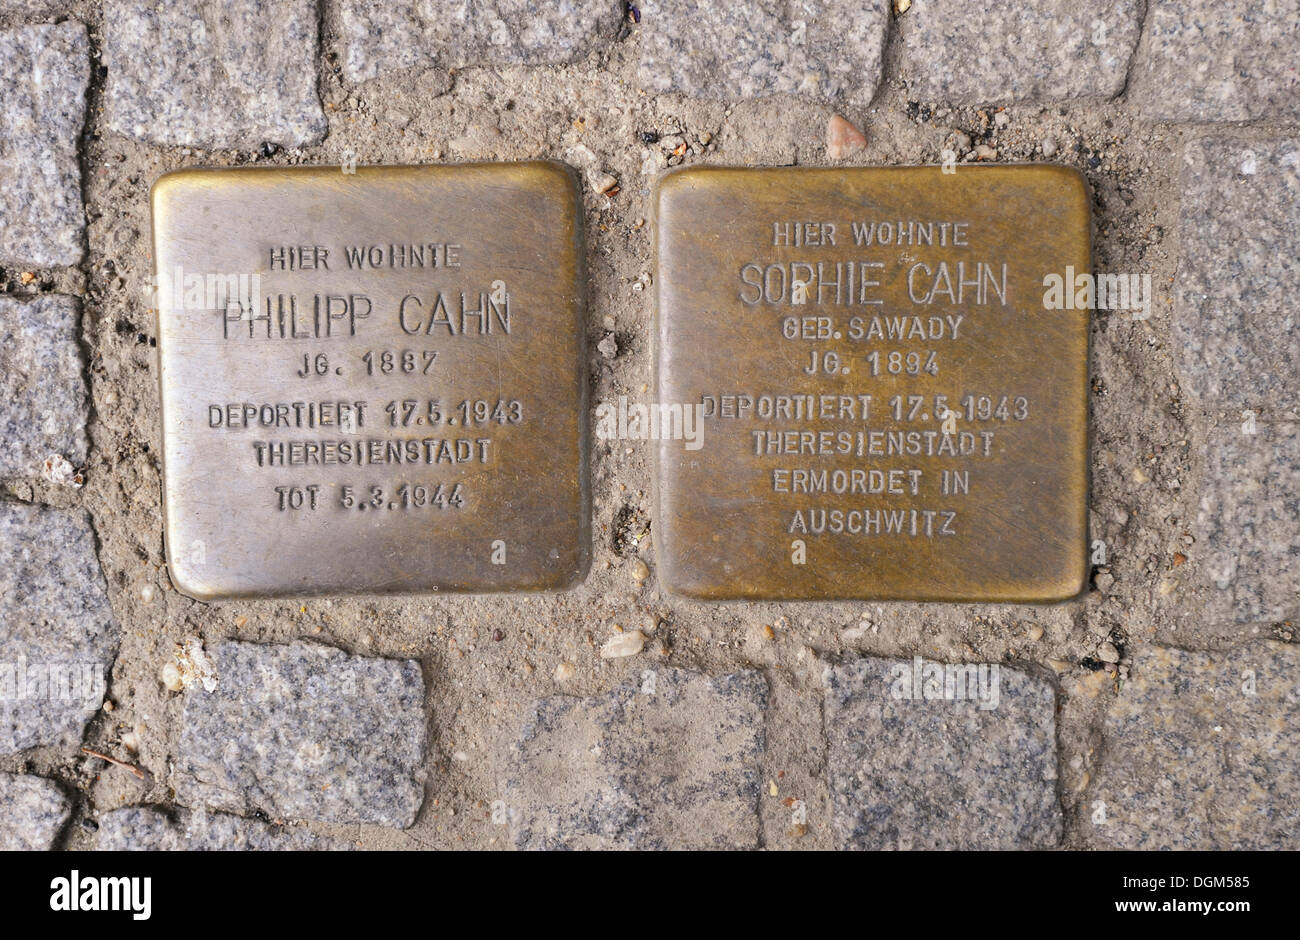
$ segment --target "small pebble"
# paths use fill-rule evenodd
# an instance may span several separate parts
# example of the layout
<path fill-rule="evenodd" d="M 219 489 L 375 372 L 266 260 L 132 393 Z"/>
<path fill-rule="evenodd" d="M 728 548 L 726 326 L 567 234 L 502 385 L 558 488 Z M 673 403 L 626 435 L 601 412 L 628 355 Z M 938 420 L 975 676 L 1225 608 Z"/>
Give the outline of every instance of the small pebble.
<path fill-rule="evenodd" d="M 833 114 L 830 119 L 827 128 L 827 156 L 833 160 L 839 160 L 865 149 L 867 142 L 865 135 L 853 124 L 838 114 Z"/>
<path fill-rule="evenodd" d="M 183 688 L 183 681 L 179 669 L 175 663 L 169 662 L 162 667 L 161 674 L 161 680 L 165 688 L 173 692 L 180 692 Z"/>
<path fill-rule="evenodd" d="M 576 673 L 576 669 L 573 664 L 566 662 L 559 663 L 554 672 L 554 679 L 558 682 L 566 682 L 572 679 Z"/>
<path fill-rule="evenodd" d="M 631 574 L 633 579 L 638 583 L 642 583 L 648 579 L 650 575 L 650 570 L 647 564 L 639 558 L 634 558 L 631 565 Z"/>
<path fill-rule="evenodd" d="M 140 591 L 140 597 L 143 602 L 147 604 L 151 603 L 155 599 L 156 589 L 152 584 L 144 584 Z"/>
<path fill-rule="evenodd" d="M 604 358 L 612 360 L 617 356 L 618 350 L 617 342 L 612 334 L 607 334 L 597 345 L 597 349 Z"/>
<path fill-rule="evenodd" d="M 1037 642 L 1042 638 L 1044 631 L 1040 625 L 1035 624 L 1030 627 L 1027 633 L 1028 638 L 1032 642 Z"/>
<path fill-rule="evenodd" d="M 1054 156 L 1058 148 L 1056 141 L 1053 138 L 1049 137 L 1043 139 L 1040 145 L 1042 154 L 1046 159 Z"/>
<path fill-rule="evenodd" d="M 634 630 L 626 632 L 615 634 L 601 647 L 600 656 L 605 659 L 623 658 L 639 654 L 644 648 L 646 636 L 639 630 Z"/>
<path fill-rule="evenodd" d="M 1112 643 L 1108 642 L 1101 645 L 1098 651 L 1098 657 L 1103 663 L 1112 664 L 1117 663 L 1120 657 L 1117 649 Z"/>
<path fill-rule="evenodd" d="M 78 489 L 82 486 L 84 479 L 82 475 L 76 472 L 75 467 L 62 456 L 55 454 L 43 461 L 42 477 L 56 484 Z"/>

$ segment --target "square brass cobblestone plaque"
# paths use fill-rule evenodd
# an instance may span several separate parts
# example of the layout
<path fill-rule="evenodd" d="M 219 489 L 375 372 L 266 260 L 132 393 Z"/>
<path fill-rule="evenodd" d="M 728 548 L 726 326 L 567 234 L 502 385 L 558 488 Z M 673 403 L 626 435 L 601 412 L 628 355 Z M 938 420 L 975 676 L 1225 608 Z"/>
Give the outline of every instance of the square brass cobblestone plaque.
<path fill-rule="evenodd" d="M 701 598 L 1053 601 L 1077 595 L 1085 581 L 1088 317 L 1088 296 L 1074 292 L 1091 278 L 1088 197 L 1081 175 L 1062 167 L 960 167 L 780 170 L 693 168 L 663 178 L 657 201 L 656 405 L 660 413 L 655 534 L 660 577 L 668 591 Z M 700 417 L 699 438 L 671 430 L 683 407 Z"/>
<path fill-rule="evenodd" d="M 198 598 L 296 594 L 563 589 L 585 573 L 589 548 L 580 208 L 573 173 L 557 163 L 429 167 L 191 170 L 165 175 L 153 188 L 153 221 L 158 296 L 167 547 L 171 576 L 178 589 Z"/>

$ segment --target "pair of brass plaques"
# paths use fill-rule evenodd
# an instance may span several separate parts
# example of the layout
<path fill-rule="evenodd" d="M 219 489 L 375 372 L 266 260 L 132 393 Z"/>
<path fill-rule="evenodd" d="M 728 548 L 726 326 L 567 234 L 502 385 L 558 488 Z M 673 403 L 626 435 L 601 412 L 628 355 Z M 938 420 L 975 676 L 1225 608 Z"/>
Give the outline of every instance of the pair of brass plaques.
<path fill-rule="evenodd" d="M 697 168 L 666 175 L 657 193 L 653 401 L 621 406 L 617 434 L 654 441 L 658 503 L 653 529 L 659 578 L 667 591 L 700 598 L 1056 601 L 1081 591 L 1085 569 L 1087 311 L 1044 305 L 1044 279 L 1090 272 L 1087 194 L 1079 174 L 1056 166 L 797 170 Z M 168 557 L 174 584 L 194 597 L 561 589 L 584 577 L 590 548 L 585 331 L 582 208 L 573 172 L 555 163 L 431 167 L 192 170 L 163 176 L 153 192 Z"/>

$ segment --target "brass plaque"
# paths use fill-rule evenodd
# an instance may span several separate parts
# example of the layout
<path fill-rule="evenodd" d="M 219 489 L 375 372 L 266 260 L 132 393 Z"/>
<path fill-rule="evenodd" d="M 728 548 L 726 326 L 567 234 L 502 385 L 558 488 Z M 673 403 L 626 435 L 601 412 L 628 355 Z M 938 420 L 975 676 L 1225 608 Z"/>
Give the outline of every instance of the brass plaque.
<path fill-rule="evenodd" d="M 670 420 L 677 412 L 699 416 L 698 439 L 661 431 L 656 447 L 658 512 L 654 529 L 660 578 L 668 591 L 704 599 L 880 599 L 1046 602 L 1079 594 L 1085 581 L 1088 311 L 1044 298 L 1052 277 L 1090 276 L 1088 195 L 1082 176 L 1064 167 L 849 168 L 845 169 L 689 169 L 665 176 L 657 194 L 656 407 Z"/>
<path fill-rule="evenodd" d="M 581 210 L 573 172 L 558 163 L 457 166 L 188 170 L 162 176 L 152 192 L 164 457 L 165 519 L 170 574 L 178 589 L 197 598 L 321 594 L 560 589 L 583 577 L 589 555 Z"/>

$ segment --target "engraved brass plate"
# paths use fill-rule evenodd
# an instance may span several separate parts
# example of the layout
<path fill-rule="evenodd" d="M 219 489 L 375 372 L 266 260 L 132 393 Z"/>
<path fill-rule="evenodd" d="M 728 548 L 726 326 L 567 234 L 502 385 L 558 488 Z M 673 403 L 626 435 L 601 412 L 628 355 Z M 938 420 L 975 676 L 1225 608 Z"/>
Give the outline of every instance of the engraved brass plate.
<path fill-rule="evenodd" d="M 573 172 L 556 163 L 412 167 L 188 170 L 162 176 L 153 188 L 153 229 L 158 296 L 167 550 L 172 581 L 195 598 L 321 594 L 559 589 L 584 575 L 589 555 L 581 212 Z"/>
<path fill-rule="evenodd" d="M 660 578 L 668 591 L 706 599 L 887 599 L 1020 602 L 1061 600 L 1081 592 L 1085 579 L 1088 311 L 1048 295 L 1052 279 L 1091 275 L 1088 194 L 1081 176 L 1063 167 L 764 169 L 704 168 L 674 172 L 662 180 L 657 199 L 656 405 L 669 428 L 674 407 L 689 407 L 700 419 L 699 439 L 661 430 L 658 443 L 656 544 Z"/>

